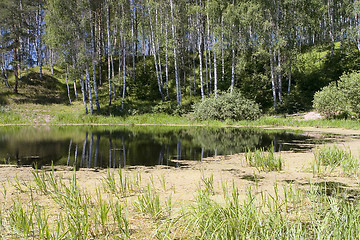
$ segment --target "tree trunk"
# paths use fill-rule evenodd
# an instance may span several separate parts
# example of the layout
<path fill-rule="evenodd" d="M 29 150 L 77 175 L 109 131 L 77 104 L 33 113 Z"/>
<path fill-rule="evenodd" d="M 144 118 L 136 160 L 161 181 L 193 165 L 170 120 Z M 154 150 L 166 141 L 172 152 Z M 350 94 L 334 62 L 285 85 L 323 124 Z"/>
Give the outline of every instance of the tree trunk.
<path fill-rule="evenodd" d="M 123 83 L 122 100 L 122 104 L 121 108 L 124 109 L 124 103 L 126 87 L 126 50 L 125 45 L 126 47 L 126 41 L 124 37 L 123 52 Z"/>
<path fill-rule="evenodd" d="M 13 67 L 14 68 L 14 72 L 15 82 L 13 90 L 15 94 L 16 93 L 17 95 L 18 91 L 18 79 L 19 81 L 18 74 L 18 65 L 16 62 Z M 14 60 L 17 61 L 18 57 L 17 51 L 19 50 L 16 48 L 14 48 Z"/>
<path fill-rule="evenodd" d="M 85 109 L 85 114 L 88 114 L 88 110 L 86 100 L 86 95 L 85 91 L 84 80 L 82 79 L 80 79 L 81 88 L 83 100 L 84 105 Z"/>
<path fill-rule="evenodd" d="M 86 64 L 86 81 L 88 93 L 89 102 L 90 106 L 90 113 L 92 116 L 93 112 L 93 105 L 91 85 L 89 70 L 89 66 L 87 61 Z"/>
<path fill-rule="evenodd" d="M 278 78 L 278 97 L 281 104 L 283 103 L 282 96 L 282 81 L 281 64 L 281 57 L 280 48 L 278 48 L 278 60 L 277 58 L 278 62 L 277 70 Z"/>
<path fill-rule="evenodd" d="M 170 100 L 169 93 L 169 77 L 168 60 L 168 25 L 166 25 L 165 28 L 165 36 L 166 40 L 164 41 L 166 41 L 165 46 L 165 69 L 166 85 L 166 94 L 168 102 Z"/>
<path fill-rule="evenodd" d="M 224 51 L 224 32 L 223 19 L 223 15 L 221 18 L 221 27 L 222 25 L 221 30 L 221 54 L 222 70 L 222 76 L 221 81 L 223 82 L 225 78 L 225 68 Z"/>
<path fill-rule="evenodd" d="M 38 8 L 38 63 L 40 70 L 39 69 L 40 79 L 42 79 L 42 45 L 42 36 L 41 38 L 42 32 L 42 19 L 41 6 L 39 1 Z"/>
<path fill-rule="evenodd" d="M 212 88 L 211 90 L 212 82 L 212 69 L 211 46 L 210 41 L 211 43 L 211 38 L 210 27 L 209 16 L 208 9 L 207 9 L 206 13 L 207 21 L 207 31 L 206 42 L 208 54 L 208 66 L 209 73 L 208 71 L 209 77 L 209 82 L 207 83 L 208 91 L 208 97 L 212 92 Z M 209 7 L 209 0 L 207 0 L 208 7 Z"/>
<path fill-rule="evenodd" d="M 2 63 L 1 67 L 2 71 L 2 75 L 4 80 L 3 80 L 6 87 L 10 88 L 10 86 L 8 82 L 7 70 L 5 66 L 5 60 L 6 62 L 5 55 L 6 54 L 2 53 Z"/>
<path fill-rule="evenodd" d="M 216 55 L 216 51 L 214 48 L 214 54 L 213 52 L 214 58 L 214 90 L 215 98 L 217 98 L 217 62 Z"/>
<path fill-rule="evenodd" d="M 235 46 L 232 46 L 232 74 L 231 81 L 230 92 L 232 93 L 234 89 L 235 81 Z"/>
<path fill-rule="evenodd" d="M 90 9 L 90 22 L 91 34 L 92 50 L 92 62 L 93 80 L 94 89 L 96 108 L 97 108 L 97 112 L 100 112 L 100 108 L 98 94 L 97 88 L 96 73 L 96 52 L 95 33 L 95 28 L 94 30 L 95 24 L 93 24 L 93 15 Z"/>
<path fill-rule="evenodd" d="M 67 91 L 69 100 L 69 104 L 72 105 L 72 103 L 70 95 L 70 91 L 68 81 L 68 66 L 66 66 L 66 79 Z"/>
<path fill-rule="evenodd" d="M 113 94 L 114 100 L 116 100 L 116 93 L 115 78 L 115 74 L 114 63 L 113 56 L 111 53 L 111 64 L 112 72 L 111 70 L 112 74 L 112 78 Z"/>
<path fill-rule="evenodd" d="M 198 43 L 199 59 L 199 68 L 200 80 L 201 96 L 204 101 L 205 96 L 204 94 L 203 77 L 203 70 L 202 49 L 202 32 L 200 28 L 199 31 Z M 201 28 L 201 26 L 198 27 Z"/>
<path fill-rule="evenodd" d="M 99 85 L 102 86 L 102 61 L 103 51 L 102 46 L 103 40 L 102 35 L 103 37 L 102 19 L 101 9 L 100 7 L 100 12 L 98 15 L 98 32 L 97 45 L 98 59 L 99 77 Z"/>
<path fill-rule="evenodd" d="M 206 88 L 207 96 L 208 98 L 210 93 L 209 90 L 209 76 L 208 65 L 207 48 L 208 50 L 206 37 L 204 34 L 203 38 L 204 36 L 204 52 L 203 50 L 204 54 L 205 69 L 206 83 Z"/>
<path fill-rule="evenodd" d="M 292 67 L 291 69 L 292 62 L 290 57 L 289 71 L 288 78 L 288 93 L 289 95 L 291 91 L 291 87 L 292 81 L 291 83 L 292 78 L 291 80 L 292 76 Z"/>
<path fill-rule="evenodd" d="M 157 50 L 156 50 L 154 34 L 152 21 L 151 16 L 151 11 L 150 7 L 148 8 L 150 28 L 151 36 L 150 40 L 151 42 L 152 49 L 154 60 L 155 67 L 157 80 L 158 84 L 159 93 L 160 93 L 163 102 L 165 100 L 162 91 L 160 76 L 157 61 Z"/>
<path fill-rule="evenodd" d="M 51 75 L 54 75 L 54 64 L 53 59 L 54 61 L 53 56 L 53 51 L 54 50 L 50 49 L 50 61 Z"/>
<path fill-rule="evenodd" d="M 106 0 L 107 16 L 107 48 L 108 54 L 107 52 L 108 58 L 108 92 L 109 98 L 108 105 L 110 108 L 111 104 L 111 100 L 112 102 L 111 95 L 111 49 L 110 32 L 110 11 L 109 0 Z"/>
<path fill-rule="evenodd" d="M 132 48 L 131 52 L 132 56 L 132 74 L 133 80 L 134 82 L 136 81 L 135 66 L 136 68 L 135 63 L 136 39 L 134 38 L 135 34 L 135 11 L 136 7 L 134 2 L 133 1 L 135 0 L 129 0 L 130 2 L 130 10 L 132 18 L 131 19 L 131 40 Z"/>
<path fill-rule="evenodd" d="M 173 2 L 174 1 L 170 0 L 171 13 L 172 31 L 172 37 L 174 42 L 174 46 L 173 50 L 174 54 L 174 58 L 175 76 L 176 85 L 177 99 L 177 103 L 180 107 L 182 105 L 181 98 L 181 87 L 179 78 L 178 73 L 177 57 L 176 36 L 176 28 L 174 20 L 174 9 Z"/>
<path fill-rule="evenodd" d="M 274 69 L 273 56 L 273 51 L 271 47 L 270 49 L 270 62 L 271 74 L 272 88 L 273 100 L 274 110 L 276 113 L 277 109 L 276 92 L 275 77 Z"/>

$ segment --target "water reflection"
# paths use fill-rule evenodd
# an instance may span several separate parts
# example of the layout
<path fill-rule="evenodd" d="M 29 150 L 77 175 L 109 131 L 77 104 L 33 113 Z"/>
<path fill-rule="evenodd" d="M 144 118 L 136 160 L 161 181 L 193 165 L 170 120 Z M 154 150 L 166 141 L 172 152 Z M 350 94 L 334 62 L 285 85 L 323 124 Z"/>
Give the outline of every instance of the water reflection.
<path fill-rule="evenodd" d="M 258 129 L 215 128 L 193 127 L 181 128 L 159 127 L 141 127 L 124 127 L 108 130 L 108 129 L 64 127 L 47 129 L 21 128 L 13 129 L 1 128 L 0 133 L 0 160 L 4 158 L 3 163 L 20 165 L 30 165 L 39 167 L 52 164 L 57 165 L 75 166 L 79 168 L 115 168 L 127 166 L 141 165 L 150 166 L 157 165 L 180 166 L 179 160 L 193 160 L 200 161 L 204 158 L 212 156 L 233 154 L 246 151 L 248 148 L 253 150 L 259 148 L 273 146 L 275 151 L 292 150 L 300 151 L 312 147 L 304 144 L 315 142 L 310 136 L 293 133 L 288 133 L 284 131 L 270 132 Z"/>

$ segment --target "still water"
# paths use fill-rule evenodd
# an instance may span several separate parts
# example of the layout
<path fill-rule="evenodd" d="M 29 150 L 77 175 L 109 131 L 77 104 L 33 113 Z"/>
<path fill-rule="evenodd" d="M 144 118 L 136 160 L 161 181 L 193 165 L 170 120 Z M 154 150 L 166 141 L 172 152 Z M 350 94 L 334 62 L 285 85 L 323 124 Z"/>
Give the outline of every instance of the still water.
<path fill-rule="evenodd" d="M 102 127 L 68 126 L 64 127 L 0 127 L 0 164 L 10 164 L 14 165 L 40 167 L 51 164 L 56 165 L 75 166 L 79 168 L 112 168 L 141 165 L 150 166 L 158 165 L 179 166 L 184 163 L 177 160 L 191 160 L 200 161 L 204 158 L 213 156 L 233 154 L 255 149 L 272 147 L 276 151 L 302 151 L 310 148 L 317 140 L 305 134 L 282 131 L 267 131 L 256 128 L 218 128 L 194 127 L 137 126 Z"/>

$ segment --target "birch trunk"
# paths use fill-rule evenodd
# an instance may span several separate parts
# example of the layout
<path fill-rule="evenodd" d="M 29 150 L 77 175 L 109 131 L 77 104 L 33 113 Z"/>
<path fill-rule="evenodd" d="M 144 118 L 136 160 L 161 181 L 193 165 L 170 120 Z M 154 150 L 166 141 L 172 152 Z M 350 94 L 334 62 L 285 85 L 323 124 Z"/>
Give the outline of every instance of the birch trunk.
<path fill-rule="evenodd" d="M 273 51 L 271 47 L 270 49 L 270 62 L 271 76 L 272 86 L 273 102 L 274 109 L 275 113 L 277 111 L 277 107 L 276 92 L 276 88 L 275 79 L 274 68 L 273 55 Z"/>
<path fill-rule="evenodd" d="M 166 85 L 166 92 L 167 100 L 170 100 L 169 95 L 169 77 L 168 60 L 168 26 L 166 23 L 165 28 L 165 35 L 166 39 L 165 46 L 165 69 Z"/>
<path fill-rule="evenodd" d="M 90 113 L 92 116 L 93 112 L 93 105 L 91 85 L 90 78 L 89 70 L 89 66 L 87 62 L 86 63 L 86 80 L 88 95 L 90 107 Z"/>
<path fill-rule="evenodd" d="M 283 103 L 282 96 L 282 80 L 281 63 L 281 56 L 280 47 L 278 50 L 278 60 L 277 58 L 278 62 L 277 70 L 278 78 L 278 97 L 281 104 Z"/>
<path fill-rule="evenodd" d="M 120 108 L 124 109 L 124 103 L 126 87 L 126 47 L 125 49 L 126 43 L 125 39 L 124 37 L 123 52 L 123 84 L 122 101 L 122 107 Z"/>
<path fill-rule="evenodd" d="M 54 61 L 53 57 L 54 57 L 53 51 L 54 50 L 50 49 L 50 63 L 51 71 L 51 75 L 54 75 Z"/>
<path fill-rule="evenodd" d="M 292 82 L 291 81 L 293 80 L 291 79 L 292 77 L 291 61 L 291 58 L 290 61 L 289 71 L 288 80 L 288 94 L 292 93 L 291 92 L 291 86 Z"/>
<path fill-rule="evenodd" d="M 213 52 L 214 58 L 214 90 L 215 98 L 217 98 L 217 65 L 216 52 L 214 48 L 214 54 Z"/>
<path fill-rule="evenodd" d="M 154 34 L 152 22 L 151 15 L 151 13 L 150 6 L 148 10 L 149 16 L 150 29 L 151 35 L 151 40 L 150 38 L 151 43 L 154 60 L 155 67 L 157 80 L 158 84 L 158 88 L 163 102 L 165 100 L 162 92 L 160 76 L 157 61 L 157 52 L 155 44 Z"/>
<path fill-rule="evenodd" d="M 221 18 L 221 54 L 222 70 L 222 76 L 221 81 L 224 81 L 225 75 L 225 68 L 224 51 L 224 30 L 223 19 L 223 15 Z"/>
<path fill-rule="evenodd" d="M 4 81 L 5 86 L 9 88 L 10 88 L 10 86 L 8 82 L 8 80 L 7 71 L 5 66 L 6 62 L 5 64 L 6 58 L 5 60 L 5 55 L 6 54 L 2 53 L 2 64 L 1 69 L 2 67 L 2 73 Z"/>
<path fill-rule="evenodd" d="M 97 112 L 100 112 L 100 108 L 98 94 L 97 88 L 96 73 L 96 50 L 95 35 L 95 31 L 93 21 L 93 15 L 90 9 L 90 22 L 91 34 L 92 50 L 92 62 L 93 80 L 94 89 L 96 108 L 97 108 Z"/>
<path fill-rule="evenodd" d="M 115 72 L 114 65 L 113 54 L 111 54 L 111 66 L 112 72 L 111 70 L 112 75 L 112 79 L 113 93 L 114 100 L 116 100 L 116 93 L 115 78 Z"/>
<path fill-rule="evenodd" d="M 202 32 L 200 28 L 199 30 L 198 44 L 199 58 L 199 63 L 200 73 L 199 71 L 200 76 L 200 80 L 201 96 L 204 101 L 205 96 L 204 95 L 203 77 L 203 70 L 202 49 Z M 198 27 L 201 28 L 201 26 Z"/>
<path fill-rule="evenodd" d="M 132 73 L 134 83 L 136 81 L 135 70 L 135 57 L 136 43 L 136 39 L 134 39 L 135 33 L 135 13 L 135 7 L 134 0 L 129 0 L 130 2 L 130 11 L 132 16 L 131 23 L 131 33 L 132 51 L 131 50 L 132 58 L 132 66 L 133 64 Z"/>
<path fill-rule="evenodd" d="M 208 8 L 207 11 L 207 16 L 206 14 L 207 20 L 207 37 L 206 35 L 207 42 L 206 40 L 207 44 L 208 57 L 209 63 L 208 62 L 209 67 L 209 83 L 207 83 L 208 91 L 208 95 L 212 93 L 212 88 L 211 90 L 212 82 L 212 72 L 211 49 L 211 41 L 210 26 L 209 17 Z M 209 8 L 209 0 L 207 0 L 207 4 Z"/>
<path fill-rule="evenodd" d="M 206 84 L 207 97 L 209 97 L 209 75 L 208 66 L 207 47 L 208 49 L 207 44 L 206 37 L 204 34 L 204 56 L 205 68 Z"/>
<path fill-rule="evenodd" d="M 176 85 L 177 99 L 177 103 L 180 107 L 182 105 L 181 98 L 181 88 L 178 73 L 177 57 L 176 40 L 176 29 L 174 21 L 174 9 L 173 2 L 174 1 L 170 0 L 171 13 L 172 31 L 172 36 L 174 43 L 174 49 L 173 47 L 174 57 L 175 75 Z"/>
<path fill-rule="evenodd" d="M 42 21 L 42 16 L 40 2 L 38 5 L 38 63 L 40 70 L 39 69 L 40 79 L 42 79 L 42 46 L 42 39 L 41 37 L 42 33 L 42 29 L 41 25 Z"/>
<path fill-rule="evenodd" d="M 111 93 L 111 48 L 110 31 L 110 11 L 109 0 L 106 0 L 107 16 L 107 33 L 108 57 L 108 89 L 109 99 L 108 104 L 110 108 L 111 105 L 111 100 L 112 102 Z"/>
<path fill-rule="evenodd" d="M 232 93 L 234 89 L 235 79 L 235 46 L 232 46 L 232 74 L 231 81 L 230 92 Z"/>
<path fill-rule="evenodd" d="M 71 99 L 69 86 L 68 81 L 68 66 L 66 66 L 66 79 L 67 91 L 69 100 L 69 104 L 72 105 L 72 103 Z"/>
<path fill-rule="evenodd" d="M 88 110 L 86 100 L 86 95 L 85 91 L 84 80 L 82 79 L 80 79 L 81 88 L 83 100 L 84 105 L 85 109 L 85 114 L 88 114 Z"/>

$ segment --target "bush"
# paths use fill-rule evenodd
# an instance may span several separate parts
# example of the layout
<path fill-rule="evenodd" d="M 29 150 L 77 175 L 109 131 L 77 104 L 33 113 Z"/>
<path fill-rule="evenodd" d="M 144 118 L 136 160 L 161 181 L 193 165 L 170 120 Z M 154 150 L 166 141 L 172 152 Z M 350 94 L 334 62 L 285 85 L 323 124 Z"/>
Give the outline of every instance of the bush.
<path fill-rule="evenodd" d="M 259 118 L 261 114 L 261 111 L 258 104 L 251 100 L 246 99 L 239 91 L 234 91 L 233 93 L 229 93 L 221 94 L 216 98 L 208 98 L 194 105 L 194 117 L 199 120 L 224 120 L 228 119 L 235 120 L 253 120 Z"/>
<path fill-rule="evenodd" d="M 316 110 L 328 118 L 337 118 L 358 117 L 360 114 L 360 72 L 352 72 L 354 73 L 346 74 L 342 75 L 339 80 L 337 86 L 332 82 L 329 86 L 324 87 L 321 91 L 315 93 L 314 97 L 313 106 Z"/>

